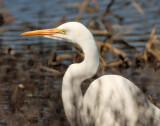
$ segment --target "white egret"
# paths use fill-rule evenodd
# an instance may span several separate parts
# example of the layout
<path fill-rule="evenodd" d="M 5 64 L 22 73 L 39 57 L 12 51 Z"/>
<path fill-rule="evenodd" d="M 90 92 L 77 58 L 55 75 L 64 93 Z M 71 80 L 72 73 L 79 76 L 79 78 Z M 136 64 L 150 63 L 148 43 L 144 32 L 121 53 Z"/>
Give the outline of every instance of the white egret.
<path fill-rule="evenodd" d="M 77 44 L 81 47 L 84 53 L 85 57 L 83 62 L 70 65 L 65 74 L 63 78 L 62 89 L 62 97 L 65 113 L 69 122 L 71 126 L 160 126 L 160 109 L 151 103 L 135 84 L 123 77 L 116 75 L 106 75 L 99 78 L 92 82 L 88 89 L 83 97 L 81 89 L 81 82 L 93 76 L 96 72 L 98 68 L 99 64 L 99 58 L 98 49 L 94 39 L 91 33 L 85 26 L 80 23 L 76 22 L 69 22 L 64 24 L 63 24 L 56 28 L 32 31 L 21 34 L 21 35 L 38 36 L 42 36 L 53 39 L 63 40 Z"/>

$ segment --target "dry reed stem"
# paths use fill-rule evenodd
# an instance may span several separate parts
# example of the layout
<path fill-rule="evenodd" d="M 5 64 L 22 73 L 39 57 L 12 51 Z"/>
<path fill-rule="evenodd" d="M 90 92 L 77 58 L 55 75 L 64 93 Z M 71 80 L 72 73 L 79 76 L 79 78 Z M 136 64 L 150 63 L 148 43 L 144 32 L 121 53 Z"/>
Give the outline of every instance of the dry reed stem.
<path fill-rule="evenodd" d="M 124 62 L 123 61 L 119 59 L 115 59 L 112 61 L 107 61 L 106 64 L 107 67 L 115 67 L 120 65 Z"/>
<path fill-rule="evenodd" d="M 101 21 L 104 26 L 106 25 L 104 25 L 105 23 L 105 17 L 108 16 L 106 15 L 110 13 L 110 9 L 113 4 L 114 4 L 115 0 L 111 0 L 109 4 L 107 5 L 106 9 L 101 16 Z"/>
<path fill-rule="evenodd" d="M 83 58 L 84 58 L 84 54 L 80 52 L 80 51 L 76 49 L 75 52 Z M 78 48 L 78 47 L 77 46 L 77 48 Z M 80 48 L 79 47 L 79 49 L 80 49 Z"/>
<path fill-rule="evenodd" d="M 120 56 L 124 58 L 120 60 L 123 62 L 117 62 L 116 60 L 117 63 L 113 63 L 114 61 L 112 61 L 112 63 L 114 67 L 115 65 L 115 64 L 119 65 L 123 63 L 124 62 L 127 62 L 129 66 L 130 64 L 131 66 L 131 62 L 127 56 L 126 53 L 125 53 L 122 51 L 114 47 L 109 43 L 105 42 L 106 43 L 99 41 L 97 41 L 97 45 L 100 47 L 103 47 L 101 46 L 106 47 L 114 53 L 119 55 Z M 105 67 L 107 65 L 108 67 L 108 63 L 104 60 L 102 56 L 104 55 L 104 52 L 100 52 L 100 61 L 102 61 L 102 63 Z M 112 66 L 111 64 L 110 66 Z"/>
<path fill-rule="evenodd" d="M 91 32 L 95 35 L 104 36 L 109 35 L 111 35 L 114 34 L 105 30 L 98 30 L 90 29 Z"/>
<path fill-rule="evenodd" d="M 86 10 L 87 6 L 91 0 L 84 0 L 81 6 L 81 7 L 80 11 L 75 19 L 75 21 L 79 21 L 81 17 L 81 16 L 85 10 Z M 97 9 L 99 8 L 99 6 L 97 0 L 93 0 L 94 3 Z"/>
<path fill-rule="evenodd" d="M 105 17 L 109 14 L 113 16 L 119 20 L 121 20 L 119 21 L 123 20 L 123 17 L 119 16 L 120 15 L 115 14 L 110 10 L 111 6 L 115 3 L 115 0 L 111 0 L 109 4 L 107 6 L 105 10 L 101 16 L 100 20 L 101 19 L 102 26 L 103 26 L 105 30 L 112 29 L 111 25 L 109 24 L 108 26 L 106 23 Z"/>
<path fill-rule="evenodd" d="M 50 68 L 40 65 L 39 68 L 53 73 L 56 77 L 57 76 L 61 75 L 61 72 L 52 68 Z"/>
<path fill-rule="evenodd" d="M 128 35 L 128 33 L 126 32 L 119 32 L 114 34 L 111 36 L 112 37 L 107 40 L 108 41 L 110 41 L 116 38 L 120 36 Z M 113 42 L 114 41 L 112 41 L 112 42 Z"/>
<path fill-rule="evenodd" d="M 146 47 L 145 47 L 147 51 L 153 55 L 159 62 L 160 60 L 160 50 L 156 48 L 158 44 L 159 45 L 160 45 L 155 34 L 156 34 L 156 28 L 155 26 L 152 30 L 150 37 L 152 37 L 150 39 L 146 45 Z"/>
<path fill-rule="evenodd" d="M 66 59 L 73 59 L 73 56 L 70 54 L 61 54 L 57 56 L 56 59 L 58 61 Z"/>
<path fill-rule="evenodd" d="M 140 53 L 136 58 L 136 60 L 142 61 L 143 59 L 144 63 L 144 67 L 145 65 L 149 60 L 150 59 L 152 58 L 152 61 L 150 62 L 155 63 L 160 62 L 160 47 L 159 49 L 160 44 L 158 40 L 157 41 L 157 36 L 155 35 L 156 33 L 156 28 L 155 26 L 152 30 L 150 37 L 150 38 L 147 43 L 143 52 Z"/>
<path fill-rule="evenodd" d="M 137 2 L 133 1 L 132 4 L 137 10 L 140 14 L 144 16 L 146 14 L 144 12 L 138 4 Z"/>
<path fill-rule="evenodd" d="M 132 27 L 124 27 L 119 24 L 114 24 L 111 26 L 115 29 L 124 30 L 134 30 L 134 28 Z"/>

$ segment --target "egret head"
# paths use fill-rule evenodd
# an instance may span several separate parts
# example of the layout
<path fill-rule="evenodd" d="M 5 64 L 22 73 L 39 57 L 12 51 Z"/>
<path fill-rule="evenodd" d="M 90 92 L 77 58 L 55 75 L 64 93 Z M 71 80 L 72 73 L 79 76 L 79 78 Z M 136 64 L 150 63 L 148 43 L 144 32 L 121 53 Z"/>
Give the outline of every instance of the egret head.
<path fill-rule="evenodd" d="M 81 23 L 75 22 L 67 22 L 69 23 L 65 23 L 56 28 L 47 29 L 39 30 L 31 31 L 23 33 L 20 35 L 29 36 L 42 36 L 53 39 L 60 40 L 64 40 L 70 42 L 79 44 L 79 39 L 88 37 L 92 36 L 88 29 L 83 25 Z"/>

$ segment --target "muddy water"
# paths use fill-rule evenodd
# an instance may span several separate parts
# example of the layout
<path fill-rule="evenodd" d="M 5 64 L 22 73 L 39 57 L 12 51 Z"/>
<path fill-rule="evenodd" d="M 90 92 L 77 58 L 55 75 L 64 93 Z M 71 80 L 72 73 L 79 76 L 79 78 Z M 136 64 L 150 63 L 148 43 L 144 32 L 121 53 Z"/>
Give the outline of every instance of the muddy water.
<path fill-rule="evenodd" d="M 74 50 L 74 46 L 64 42 L 60 43 L 56 41 L 51 40 L 40 37 L 23 37 L 18 35 L 25 31 L 36 29 L 55 27 L 58 20 L 64 15 L 66 15 L 66 21 L 72 21 L 77 15 L 80 9 L 71 7 L 72 3 L 81 2 L 78 0 L 46 0 L 48 1 L 40 0 L 4 0 L 3 8 L 7 8 L 16 20 L 11 23 L 7 24 L 1 26 L 0 41 L 0 115 L 0 126 L 6 126 L 4 125 L 15 126 L 38 125 L 42 126 L 47 125 L 59 126 L 63 125 L 67 126 L 69 125 L 65 117 L 60 95 L 61 91 L 61 81 L 63 74 L 59 76 L 53 74 L 45 70 L 40 68 L 41 65 L 56 69 L 64 73 L 68 65 L 73 62 L 72 58 L 64 60 L 59 60 L 59 64 L 55 65 L 54 67 L 48 63 L 49 59 L 54 59 L 55 52 L 59 58 L 61 54 L 71 54 Z M 137 11 L 129 1 L 125 1 L 117 0 L 111 8 L 112 13 L 122 16 L 123 20 L 119 20 L 111 15 L 106 16 L 106 21 L 112 25 L 115 32 L 126 32 L 126 35 L 117 37 L 117 40 L 123 39 L 131 46 L 135 47 L 136 51 L 122 46 L 118 43 L 113 45 L 126 52 L 130 59 L 134 62 L 134 57 L 139 54 L 139 52 L 143 50 L 146 43 L 150 36 L 150 32 L 155 25 L 157 29 L 156 35 L 160 38 L 160 1 L 156 0 L 143 0 L 139 3 L 145 14 L 144 16 Z M 159 107 L 160 95 L 160 80 L 159 73 L 155 71 L 151 65 L 147 65 L 145 69 L 135 68 L 133 63 L 133 67 L 126 69 L 122 69 L 108 68 L 103 74 L 119 74 L 128 78 L 139 86 L 147 95 L 151 95 L 156 99 L 155 102 Z M 97 17 L 96 21 L 99 23 L 99 28 L 103 30 L 103 28 L 100 22 L 100 16 L 105 9 L 109 1 L 102 0 L 104 1 L 98 1 L 99 5 L 99 11 L 92 13 L 83 13 L 80 22 L 87 24 L 92 18 Z M 96 39 L 102 40 L 106 37 L 96 36 Z M 110 56 L 105 59 L 110 60 Z M 102 73 L 98 73 L 97 76 L 101 75 Z M 24 85 L 23 89 L 20 85 Z M 94 5 L 92 2 L 90 6 Z M 75 54 L 72 55 L 74 58 Z"/>

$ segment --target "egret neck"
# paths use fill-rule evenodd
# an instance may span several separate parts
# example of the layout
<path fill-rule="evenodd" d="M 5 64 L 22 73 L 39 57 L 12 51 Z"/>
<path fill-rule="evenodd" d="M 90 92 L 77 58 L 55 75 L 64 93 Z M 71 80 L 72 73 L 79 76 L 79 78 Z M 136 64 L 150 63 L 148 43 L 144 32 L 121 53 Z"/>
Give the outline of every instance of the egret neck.
<path fill-rule="evenodd" d="M 80 38 L 77 40 L 82 42 L 77 42 L 75 43 L 80 43 L 79 45 L 82 49 L 84 53 L 84 57 L 85 55 L 83 62 L 70 65 L 65 74 L 63 78 L 62 91 L 62 96 L 64 108 L 67 116 L 68 121 L 69 119 L 70 124 L 75 125 L 77 124 L 73 124 L 79 121 L 80 117 L 79 111 L 83 109 L 83 98 L 81 90 L 81 82 L 93 76 L 97 71 L 99 64 L 99 60 L 98 49 L 96 43 L 91 34 L 89 34 L 89 35 L 82 38 Z M 88 45 L 90 46 L 87 46 Z M 85 72 L 82 72 L 83 71 Z"/>

